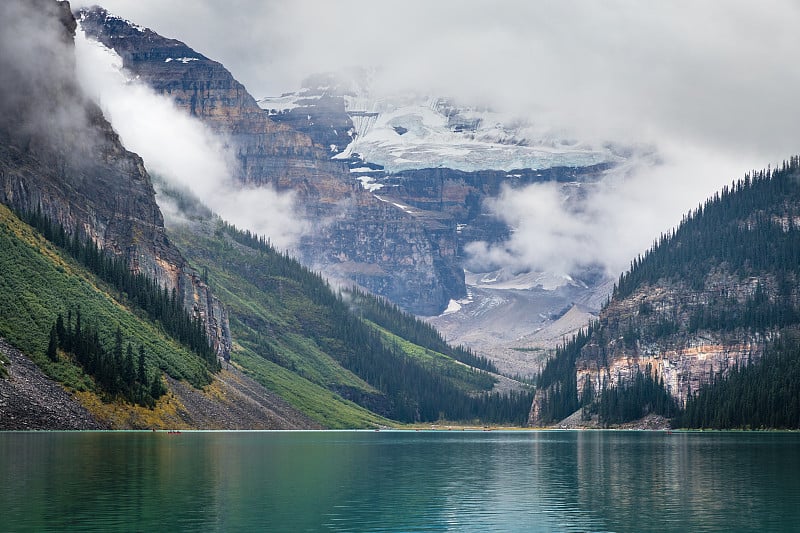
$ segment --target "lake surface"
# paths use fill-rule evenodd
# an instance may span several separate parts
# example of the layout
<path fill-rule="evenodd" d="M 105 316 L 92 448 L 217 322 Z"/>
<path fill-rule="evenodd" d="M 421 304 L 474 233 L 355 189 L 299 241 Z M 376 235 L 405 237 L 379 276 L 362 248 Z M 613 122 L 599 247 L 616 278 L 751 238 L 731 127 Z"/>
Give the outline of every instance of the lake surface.
<path fill-rule="evenodd" d="M 185 432 L 181 434 L 120 432 L 83 432 L 0 433 L 0 531 L 481 531 L 797 531 L 800 526 L 800 433 L 718 433 L 578 431 L 490 432 L 440 431 L 382 432 Z"/>

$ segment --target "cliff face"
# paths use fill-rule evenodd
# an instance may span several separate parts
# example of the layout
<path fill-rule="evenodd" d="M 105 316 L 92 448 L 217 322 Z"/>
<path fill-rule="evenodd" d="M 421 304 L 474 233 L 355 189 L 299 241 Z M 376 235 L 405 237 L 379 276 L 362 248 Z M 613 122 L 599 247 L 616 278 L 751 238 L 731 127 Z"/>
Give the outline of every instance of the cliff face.
<path fill-rule="evenodd" d="M 585 393 L 596 394 L 604 388 L 621 388 L 633 383 L 638 373 L 645 373 L 649 368 L 653 375 L 663 380 L 665 389 L 683 407 L 689 395 L 698 392 L 702 386 L 727 375 L 732 368 L 745 366 L 760 360 L 769 342 L 778 333 L 776 329 L 730 328 L 694 328 L 693 321 L 707 309 L 723 305 L 744 308 L 765 280 L 754 278 L 742 280 L 725 272 L 709 273 L 707 285 L 699 290 L 683 282 L 661 281 L 653 286 L 644 286 L 628 297 L 620 300 L 613 300 L 600 313 L 597 329 L 581 351 L 575 363 L 574 377 L 578 399 L 583 399 Z M 553 393 L 552 387 L 537 390 L 529 416 L 530 426 L 542 425 L 545 399 Z M 776 293 L 770 293 L 772 299 L 779 297 Z M 592 391 L 585 391 L 588 383 Z"/>
<path fill-rule="evenodd" d="M 459 257 L 463 256 L 463 248 L 468 243 L 478 241 L 497 243 L 508 239 L 511 230 L 505 223 L 483 211 L 484 200 L 499 197 L 504 187 L 520 188 L 536 183 L 556 182 L 561 183 L 587 183 L 597 179 L 602 172 L 610 168 L 610 164 L 604 163 L 583 167 L 556 167 L 544 169 L 522 169 L 510 171 L 486 170 L 468 172 L 446 168 L 435 168 L 403 171 L 380 179 L 384 187 L 377 192 L 383 197 L 401 202 L 423 212 L 436 213 L 435 219 L 446 219 L 457 226 L 456 252 Z M 427 224 L 435 235 L 436 224 Z"/>
<path fill-rule="evenodd" d="M 2 17 L 3 32 L 2 69 L 2 107 L 0 115 L 0 201 L 21 211 L 40 210 L 52 220 L 60 222 L 69 232 L 93 239 L 100 247 L 127 258 L 133 270 L 147 272 L 165 286 L 183 291 L 194 312 L 205 319 L 209 335 L 221 356 L 229 356 L 231 342 L 227 332 L 227 315 L 197 275 L 188 268 L 180 253 L 167 239 L 152 184 L 141 159 L 124 148 L 99 108 L 84 98 L 74 78 L 73 38 L 76 24 L 67 4 L 38 0 L 32 3 L 4 2 Z M 25 50 L 48 50 L 31 63 Z"/>
<path fill-rule="evenodd" d="M 770 333 L 737 328 L 729 331 L 710 329 L 686 331 L 686 325 L 690 326 L 694 316 L 705 308 L 721 304 L 720 299 L 724 293 L 729 305 L 743 306 L 752 298 L 759 283 L 758 279 L 739 280 L 727 273 L 716 272 L 709 275 L 707 286 L 697 291 L 683 283 L 662 282 L 655 286 L 643 287 L 626 299 L 612 302 L 600 315 L 600 323 L 604 326 L 603 333 L 594 337 L 581 352 L 576 364 L 576 377 L 579 397 L 581 397 L 588 377 L 595 391 L 602 389 L 603 385 L 616 387 L 631 382 L 638 371 L 644 372 L 649 364 L 654 373 L 663 378 L 667 391 L 683 405 L 691 391 L 697 391 L 715 376 L 724 376 L 733 367 L 746 365 L 761 359 Z"/>
<path fill-rule="evenodd" d="M 601 312 L 598 322 L 590 328 L 591 334 L 567 345 L 541 384 L 531 410 L 531 422 L 538 425 L 547 411 L 551 418 L 568 416 L 579 404 L 588 405 L 603 388 L 626 388 L 640 373 L 650 372 L 680 406 L 703 386 L 717 381 L 733 370 L 761 361 L 773 341 L 798 328 L 800 321 L 800 160 L 797 156 L 777 170 L 756 173 L 723 190 L 686 217 L 676 230 L 661 237 L 647 253 L 633 260 L 631 269 L 620 277 L 612 299 Z"/>
<path fill-rule="evenodd" d="M 223 135 L 234 149 L 238 165 L 235 171 L 240 182 L 251 185 L 270 185 L 279 190 L 295 190 L 305 218 L 314 222 L 315 231 L 302 239 L 297 251 L 302 261 L 342 281 L 354 281 L 371 291 L 389 298 L 416 314 L 439 314 L 451 299 L 465 295 L 463 275 L 440 238 L 432 238 L 418 219 L 394 205 L 376 198 L 351 177 L 346 163 L 331 159 L 331 146 L 343 141 L 337 128 L 314 128 L 306 124 L 317 139 L 291 127 L 300 123 L 295 120 L 274 121 L 267 110 L 262 110 L 241 84 L 220 64 L 196 52 L 181 42 L 163 37 L 111 15 L 98 7 L 76 13 L 82 28 L 89 36 L 114 49 L 122 58 L 124 67 L 158 92 L 169 96 L 181 108 L 202 120 L 215 131 Z M 449 236 L 455 239 L 455 226 Z"/>

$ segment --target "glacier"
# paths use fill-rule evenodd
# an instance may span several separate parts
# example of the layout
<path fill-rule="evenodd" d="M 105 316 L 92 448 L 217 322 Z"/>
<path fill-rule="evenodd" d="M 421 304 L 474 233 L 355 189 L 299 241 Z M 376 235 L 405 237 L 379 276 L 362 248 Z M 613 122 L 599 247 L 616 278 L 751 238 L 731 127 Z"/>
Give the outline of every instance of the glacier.
<path fill-rule="evenodd" d="M 321 94 L 343 96 L 345 110 L 353 124 L 350 145 L 332 155 L 334 159 L 351 160 L 355 157 L 370 163 L 380 165 L 389 173 L 428 168 L 447 168 L 469 172 L 483 170 L 546 169 L 556 167 L 584 167 L 604 163 L 619 163 L 624 159 L 610 147 L 592 145 L 559 138 L 554 134 L 538 130 L 535 126 L 510 116 L 485 108 L 462 106 L 447 98 L 407 94 L 384 97 L 373 96 L 368 88 L 351 86 L 344 88 L 337 86 L 322 86 L 258 100 L 258 105 L 272 113 L 313 105 Z"/>

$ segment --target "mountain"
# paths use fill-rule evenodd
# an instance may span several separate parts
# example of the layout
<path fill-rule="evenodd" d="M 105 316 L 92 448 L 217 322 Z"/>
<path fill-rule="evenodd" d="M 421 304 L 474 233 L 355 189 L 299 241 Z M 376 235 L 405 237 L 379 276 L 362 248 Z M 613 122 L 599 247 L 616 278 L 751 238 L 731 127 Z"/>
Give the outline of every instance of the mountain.
<path fill-rule="evenodd" d="M 0 297 L 5 303 L 0 319 L 0 416 L 3 429 L 167 428 L 258 429 L 371 427 L 442 420 L 522 424 L 532 397 L 526 386 L 495 375 L 489 361 L 463 348 L 452 347 L 430 326 L 380 298 L 356 289 L 336 291 L 320 276 L 271 246 L 267 239 L 237 229 L 217 217 L 195 199 L 165 187 L 161 193 L 183 208 L 184 223 L 165 229 L 150 177 L 140 157 L 126 150 L 98 107 L 83 95 L 74 78 L 72 41 L 75 22 L 66 4 L 41 0 L 34 5 L 15 1 L 3 4 L 2 62 L 17 79 L 3 78 L 3 117 L 0 132 L 0 164 L 4 186 L 0 214 Z M 51 64 L 35 65 L 22 53 L 27 48 L 50 51 Z"/>
<path fill-rule="evenodd" d="M 456 263 L 465 268 L 466 297 L 452 299 L 442 314 L 427 319 L 454 342 L 466 344 L 492 358 L 505 374 L 534 376 L 564 333 L 571 334 L 596 316 L 613 283 L 593 266 L 569 276 L 553 272 L 515 271 L 501 265 L 483 265 L 471 260 L 464 248 L 477 241 L 499 246 L 516 230 L 486 210 L 486 201 L 497 198 L 505 188 L 518 189 L 537 183 L 558 183 L 564 197 L 587 196 L 604 176 L 631 154 L 613 145 L 596 148 L 544 134 L 528 124 L 486 109 L 464 106 L 449 98 L 413 94 L 375 95 L 371 89 L 371 70 L 358 70 L 309 76 L 298 91 L 257 100 L 275 121 L 289 124 L 330 149 L 331 157 L 348 163 L 352 176 L 377 197 L 416 218 L 439 243 L 440 249 L 455 247 Z M 579 320 L 558 320 L 572 307 L 571 319 L 581 315 Z M 450 229 L 455 224 L 455 244 Z"/>
<path fill-rule="evenodd" d="M 423 315 L 439 314 L 451 299 L 463 297 L 465 293 L 463 273 L 457 264 L 455 254 L 455 224 L 442 224 L 433 235 L 415 217 L 365 190 L 349 174 L 346 164 L 332 159 L 329 149 L 304 133 L 273 119 L 222 65 L 198 53 L 179 41 L 168 39 L 96 7 L 76 12 L 82 31 L 120 55 L 124 69 L 159 93 L 169 96 L 178 107 L 199 118 L 231 144 L 237 163 L 234 173 L 242 184 L 295 191 L 304 218 L 313 222 L 315 230 L 304 237 L 295 250 L 304 264 L 323 271 L 329 277 L 347 282 L 355 282 L 374 293 L 388 297 L 406 310 Z"/>
<path fill-rule="evenodd" d="M 89 238 L 101 248 L 125 259 L 134 271 L 146 273 L 171 290 L 176 289 L 191 306 L 191 311 L 204 321 L 218 354 L 227 358 L 230 346 L 225 312 L 196 273 L 187 266 L 181 254 L 166 237 L 161 213 L 155 199 L 155 192 L 140 157 L 126 150 L 98 107 L 82 94 L 74 77 L 73 41 L 76 24 L 65 3 L 38 1 L 29 4 L 7 3 L 4 20 L 25 21 L 8 30 L 3 41 L 2 115 L 0 119 L 0 201 L 21 212 L 39 211 L 81 239 Z M 25 54 L 43 48 L 49 51 L 32 62 Z"/>
<path fill-rule="evenodd" d="M 661 237 L 646 254 L 633 260 L 630 270 L 619 278 L 612 297 L 588 332 L 566 344 L 542 373 L 531 414 L 531 424 L 551 423 L 569 415 L 583 405 L 586 413 L 594 412 L 607 422 L 621 422 L 652 411 L 671 416 L 687 405 L 696 413 L 698 394 L 707 400 L 723 389 L 729 391 L 715 400 L 719 406 L 741 392 L 728 379 L 742 380 L 743 373 L 754 383 L 773 366 L 785 360 L 782 368 L 790 368 L 798 353 L 793 331 L 800 325 L 800 181 L 800 159 L 794 157 L 778 169 L 755 172 L 718 193 L 686 217 L 677 229 Z M 678 418 L 691 425 L 704 424 L 715 418 L 715 413 L 706 413 L 698 418 Z M 780 413 L 794 404 L 774 405 L 778 398 L 774 383 L 762 389 L 773 391 L 769 400 Z"/>
<path fill-rule="evenodd" d="M 604 173 L 627 158 L 625 151 L 611 146 L 594 147 L 542 133 L 530 125 L 486 109 L 463 106 L 449 98 L 415 95 L 375 96 L 370 89 L 369 72 L 356 71 L 340 75 L 321 74 L 310 76 L 299 91 L 254 101 L 226 69 L 178 41 L 167 39 L 97 8 L 80 11 L 79 22 L 88 36 L 115 50 L 130 73 L 234 141 L 239 162 L 238 178 L 246 184 L 270 184 L 281 190 L 296 191 L 307 220 L 324 221 L 293 250 L 302 262 L 332 279 L 355 283 L 400 305 L 405 310 L 428 317 L 456 343 L 466 343 L 498 360 L 505 372 L 533 375 L 542 361 L 514 360 L 519 348 L 551 348 L 563 325 L 555 325 L 553 320 L 573 304 L 592 315 L 611 287 L 592 270 L 574 273 L 557 285 L 522 285 L 537 276 L 555 279 L 562 273 L 502 272 L 503 276 L 520 276 L 510 293 L 503 288 L 466 287 L 465 277 L 489 277 L 502 266 L 469 264 L 465 246 L 476 240 L 498 245 L 515 230 L 485 211 L 484 201 L 498 196 L 505 187 L 521 188 L 532 183 L 557 182 L 568 196 L 602 179 Z M 520 333 L 511 338 L 491 301 L 519 299 L 530 313 L 514 325 Z M 436 318 L 460 301 L 461 309 Z M 485 332 L 477 340 L 469 331 Z M 541 340 L 517 342 L 534 336 Z"/>

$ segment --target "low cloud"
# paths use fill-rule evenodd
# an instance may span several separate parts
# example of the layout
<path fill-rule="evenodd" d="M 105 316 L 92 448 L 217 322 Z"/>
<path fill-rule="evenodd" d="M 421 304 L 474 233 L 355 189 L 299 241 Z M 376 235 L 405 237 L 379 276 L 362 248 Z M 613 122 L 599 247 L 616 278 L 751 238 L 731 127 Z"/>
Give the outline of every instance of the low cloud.
<path fill-rule="evenodd" d="M 272 243 L 281 248 L 291 248 L 306 229 L 305 223 L 297 217 L 294 196 L 290 193 L 279 193 L 268 187 L 251 188 L 243 186 L 235 180 L 236 160 L 225 139 L 214 133 L 199 120 L 178 109 L 168 97 L 158 94 L 144 84 L 129 78 L 122 68 L 122 60 L 116 53 L 96 41 L 90 39 L 79 29 L 76 38 L 76 49 L 78 78 L 87 94 L 98 102 L 126 147 L 142 157 L 149 172 L 164 180 L 173 188 L 189 191 L 227 221 L 270 238 Z M 167 220 L 175 219 L 176 213 L 170 212 Z"/>
<path fill-rule="evenodd" d="M 773 164 L 796 153 L 800 136 L 799 69 L 793 68 L 800 45 L 800 6 L 793 0 L 702 2 L 683 0 L 656 3 L 615 0 L 600 3 L 589 0 L 488 2 L 477 0 L 426 2 L 422 0 L 389 1 L 347 0 L 340 2 L 234 0 L 224 6 L 209 0 L 137 0 L 105 0 L 104 5 L 113 12 L 183 41 L 222 63 L 257 97 L 296 89 L 308 74 L 354 66 L 376 67 L 375 96 L 406 91 L 452 97 L 464 104 L 486 105 L 532 124 L 534 131 L 591 144 L 652 145 L 661 157 L 659 165 L 641 159 L 610 175 L 592 194 L 578 202 L 566 200 L 550 186 L 537 186 L 505 196 L 488 206 L 517 228 L 514 236 L 504 247 L 472 246 L 477 257 L 564 269 L 596 259 L 612 272 L 626 267 L 632 255 L 642 252 L 659 233 L 675 226 L 686 211 L 748 170 Z"/>
<path fill-rule="evenodd" d="M 600 181 L 577 186 L 554 183 L 535 184 L 521 188 L 505 188 L 499 197 L 486 202 L 485 208 L 513 228 L 512 236 L 502 244 L 472 243 L 467 246 L 469 266 L 478 271 L 504 267 L 517 271 L 538 270 L 562 274 L 576 274 L 589 267 L 602 267 L 608 276 L 615 277 L 628 267 L 631 259 L 646 250 L 661 233 L 669 231 L 687 211 L 695 207 L 719 188 L 718 173 L 737 178 L 744 162 L 685 146 L 673 147 L 665 145 L 658 154 L 648 153 L 634 156 L 626 163 L 606 172 Z"/>
<path fill-rule="evenodd" d="M 92 149 L 96 141 L 96 130 L 90 127 L 86 101 L 75 83 L 70 34 L 65 22 L 65 14 L 55 2 L 36 0 L 7 0 L 0 3 L 0 135 L 6 140 L 34 153 L 39 157 L 55 157 L 60 160 L 51 164 L 70 165 L 80 163 L 83 154 Z"/>

